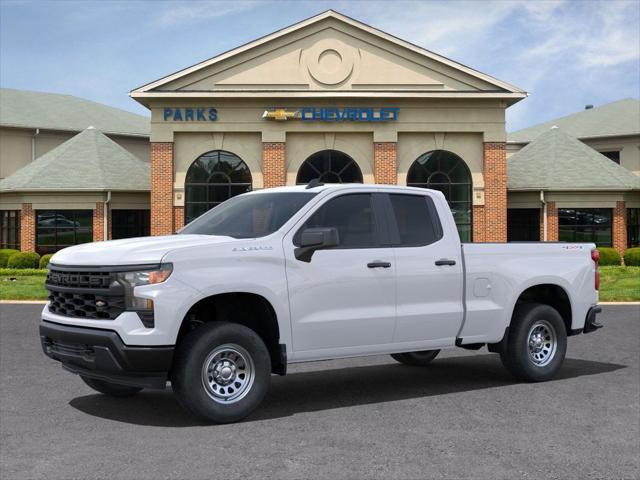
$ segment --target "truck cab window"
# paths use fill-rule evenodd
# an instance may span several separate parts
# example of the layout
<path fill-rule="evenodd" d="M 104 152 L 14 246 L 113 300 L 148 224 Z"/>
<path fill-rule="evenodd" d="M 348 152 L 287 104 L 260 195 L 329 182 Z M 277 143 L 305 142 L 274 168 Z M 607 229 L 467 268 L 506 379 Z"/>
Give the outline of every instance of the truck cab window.
<path fill-rule="evenodd" d="M 297 233 L 294 243 L 298 242 L 301 231 L 307 228 L 324 227 L 332 227 L 337 229 L 339 234 L 340 248 L 363 248 L 374 247 L 378 245 L 378 239 L 374 213 L 372 203 L 372 198 L 370 194 L 348 194 L 330 200 L 319 208 Z"/>
<path fill-rule="evenodd" d="M 428 207 L 431 201 L 428 197 L 416 195 L 403 195 L 393 194 L 389 196 L 394 214 L 396 222 L 400 246 L 408 247 L 411 246 L 424 246 L 435 242 L 441 237 L 436 215 L 434 209 Z"/>

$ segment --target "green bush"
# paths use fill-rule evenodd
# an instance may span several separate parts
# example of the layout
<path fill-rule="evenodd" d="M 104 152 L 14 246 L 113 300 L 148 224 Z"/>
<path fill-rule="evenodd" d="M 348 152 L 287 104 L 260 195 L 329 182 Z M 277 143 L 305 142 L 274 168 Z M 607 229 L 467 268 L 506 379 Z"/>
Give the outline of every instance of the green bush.
<path fill-rule="evenodd" d="M 6 268 L 9 257 L 16 253 L 19 253 L 19 250 L 11 249 L 0 249 L 0 268 Z"/>
<path fill-rule="evenodd" d="M 640 247 L 628 248 L 624 253 L 624 260 L 626 266 L 640 266 Z"/>
<path fill-rule="evenodd" d="M 44 254 L 40 259 L 39 264 L 39 268 L 42 269 L 47 268 L 48 265 L 53 254 Z"/>
<path fill-rule="evenodd" d="M 19 252 L 19 253 L 12 254 L 7 263 L 8 268 L 22 269 L 31 268 L 38 268 L 39 264 L 40 257 L 37 253 L 31 252 Z"/>
<path fill-rule="evenodd" d="M 621 258 L 619 253 L 614 248 L 604 247 L 597 247 L 600 254 L 599 265 L 604 266 L 621 266 Z"/>

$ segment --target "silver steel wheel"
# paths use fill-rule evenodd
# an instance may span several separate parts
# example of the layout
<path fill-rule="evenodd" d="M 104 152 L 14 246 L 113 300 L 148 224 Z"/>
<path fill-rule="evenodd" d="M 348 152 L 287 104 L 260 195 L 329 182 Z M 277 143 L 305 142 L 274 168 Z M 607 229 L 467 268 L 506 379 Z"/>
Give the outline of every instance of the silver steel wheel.
<path fill-rule="evenodd" d="M 529 331 L 528 337 L 528 345 L 529 357 L 533 364 L 539 367 L 545 366 L 551 362 L 555 356 L 557 348 L 557 336 L 554 327 L 546 320 L 537 320 L 532 326 Z"/>
<path fill-rule="evenodd" d="M 255 378 L 255 369 L 253 360 L 247 351 L 241 346 L 234 344 L 224 344 L 214 349 L 207 357 L 203 364 L 202 371 L 202 382 L 206 392 L 213 401 L 223 404 L 232 404 L 244 398 L 251 388 Z"/>

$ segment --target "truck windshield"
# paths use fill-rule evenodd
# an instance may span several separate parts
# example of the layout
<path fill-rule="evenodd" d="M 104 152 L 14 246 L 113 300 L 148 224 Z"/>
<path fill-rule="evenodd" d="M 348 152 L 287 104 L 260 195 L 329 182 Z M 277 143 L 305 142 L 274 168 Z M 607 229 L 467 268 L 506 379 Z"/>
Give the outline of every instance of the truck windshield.
<path fill-rule="evenodd" d="M 179 234 L 198 234 L 228 236 L 236 238 L 255 238 L 268 235 L 276 231 L 317 193 L 307 192 L 280 192 L 278 193 L 261 193 L 236 196 L 220 204 L 191 222 L 181 230 Z"/>

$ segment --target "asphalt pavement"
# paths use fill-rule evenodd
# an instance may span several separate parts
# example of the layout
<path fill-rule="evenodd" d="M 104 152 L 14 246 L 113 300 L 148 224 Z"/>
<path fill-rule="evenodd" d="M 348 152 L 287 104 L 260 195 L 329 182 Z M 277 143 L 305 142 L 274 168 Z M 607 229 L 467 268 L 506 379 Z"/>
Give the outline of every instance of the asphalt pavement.
<path fill-rule="evenodd" d="M 542 384 L 519 383 L 510 377 L 495 354 L 454 349 L 443 353 L 427 368 L 402 366 L 386 355 L 290 366 L 287 377 L 273 377 L 271 390 L 262 406 L 244 422 L 228 425 L 203 425 L 180 409 L 170 390 L 145 391 L 129 399 L 110 398 L 96 393 L 41 352 L 38 335 L 40 305 L 0 305 L 0 310 L 0 477 L 4 479 L 231 479 L 235 478 L 366 479 L 480 478 L 609 479 L 640 478 L 640 306 L 605 306 L 602 318 L 605 328 L 597 332 L 570 338 L 567 357 L 558 379 Z"/>

